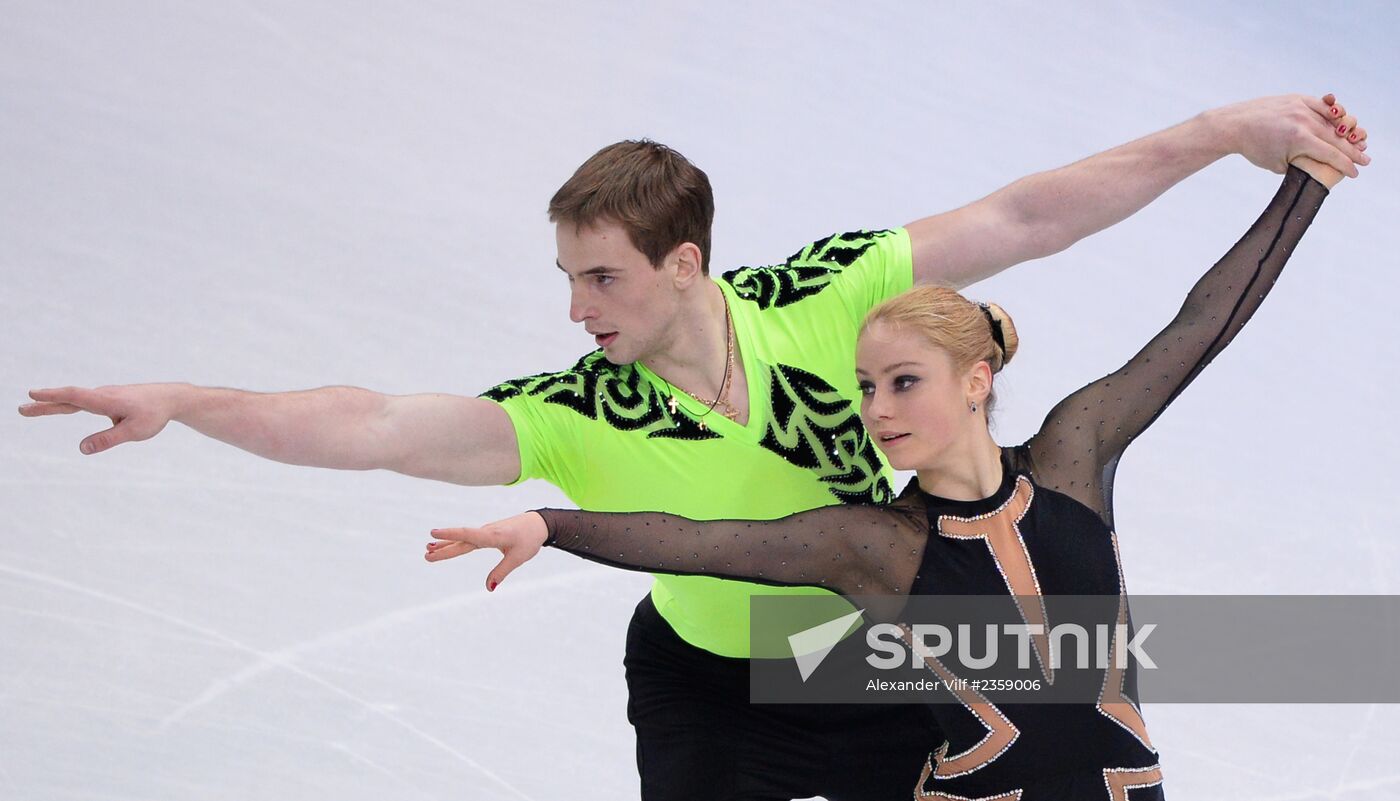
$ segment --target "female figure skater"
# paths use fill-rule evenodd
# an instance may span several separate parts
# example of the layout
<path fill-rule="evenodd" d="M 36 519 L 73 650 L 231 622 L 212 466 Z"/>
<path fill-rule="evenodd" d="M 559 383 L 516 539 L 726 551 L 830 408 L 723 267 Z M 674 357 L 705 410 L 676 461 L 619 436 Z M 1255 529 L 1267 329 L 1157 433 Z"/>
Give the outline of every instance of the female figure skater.
<path fill-rule="evenodd" d="M 1124 450 L 1235 336 L 1263 300 L 1339 175 L 1315 162 L 1298 160 L 1255 225 L 1195 285 L 1175 319 L 1122 368 L 1061 400 L 1029 441 L 1009 448 L 996 445 L 987 428 L 994 376 L 1015 354 L 1018 339 L 1011 321 L 998 306 L 971 303 L 953 290 L 920 286 L 873 309 L 861 329 L 857 359 L 864 423 L 895 469 L 917 469 L 917 476 L 889 506 L 837 505 L 769 521 L 694 521 L 662 513 L 598 513 L 545 509 L 474 528 L 436 530 L 426 558 L 436 562 L 482 547 L 502 550 L 504 558 L 487 579 L 489 590 L 546 544 L 600 562 L 630 569 L 824 587 L 848 595 L 1019 595 L 1026 623 L 1047 622 L 1026 596 L 1123 594 L 1113 520 L 1113 477 Z M 914 796 L 919 799 L 1161 799 L 1159 757 L 1120 675 L 1094 704 L 995 705 L 971 689 L 953 692 L 960 703 L 935 703 L 931 710 L 948 742 L 930 744 L 932 752 Z M 1040 670 L 1050 672 L 1045 638 L 1031 637 Z M 924 656 L 925 666 L 947 679 L 954 675 L 938 659 Z"/>

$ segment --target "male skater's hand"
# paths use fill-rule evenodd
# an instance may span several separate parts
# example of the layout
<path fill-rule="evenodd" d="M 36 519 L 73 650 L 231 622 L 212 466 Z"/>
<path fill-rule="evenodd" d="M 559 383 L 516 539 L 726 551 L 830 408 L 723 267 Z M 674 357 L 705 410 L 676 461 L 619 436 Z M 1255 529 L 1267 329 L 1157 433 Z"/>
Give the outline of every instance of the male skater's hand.
<path fill-rule="evenodd" d="M 528 512 L 475 528 L 457 528 L 435 529 L 430 532 L 437 540 L 427 544 L 425 558 L 429 562 L 443 561 L 482 548 L 492 548 L 501 551 L 503 558 L 488 575 L 486 584 L 488 591 L 493 591 L 514 569 L 535 556 L 548 539 L 548 528 L 543 518 L 535 512 Z"/>
<path fill-rule="evenodd" d="M 1260 98 L 1210 110 L 1203 115 L 1222 131 L 1223 140 L 1231 152 L 1238 152 L 1255 165 L 1281 174 L 1298 156 L 1305 156 L 1328 165 L 1344 175 L 1355 178 L 1359 175 L 1357 165 L 1368 165 L 1371 159 L 1367 154 L 1366 131 L 1357 127 L 1355 118 L 1329 93 L 1320 98 L 1306 95 L 1288 95 Z"/>
<path fill-rule="evenodd" d="M 1290 164 L 1303 170 L 1330 190 L 1344 178 L 1343 174 L 1329 164 L 1321 162 L 1306 155 L 1299 154 L 1290 158 Z M 1338 131 L 1346 129 L 1351 131 L 1351 138 L 1355 138 L 1359 145 L 1365 147 L 1365 130 L 1356 126 L 1356 121 L 1354 115 L 1344 115 L 1346 123 L 1338 125 Z M 1339 106 L 1330 106 L 1330 113 L 1341 114 L 1345 111 Z M 1331 95 L 1326 95 L 1323 100 L 1333 99 Z"/>
<path fill-rule="evenodd" d="M 113 424 L 111 428 L 92 434 L 81 441 L 80 450 L 85 454 L 99 453 L 122 443 L 147 440 L 161 432 L 174 416 L 183 384 L 144 384 L 123 386 L 106 386 L 93 389 L 70 387 L 31 390 L 28 395 L 36 402 L 22 405 L 17 409 L 22 416 L 35 417 L 84 411 L 109 417 Z"/>

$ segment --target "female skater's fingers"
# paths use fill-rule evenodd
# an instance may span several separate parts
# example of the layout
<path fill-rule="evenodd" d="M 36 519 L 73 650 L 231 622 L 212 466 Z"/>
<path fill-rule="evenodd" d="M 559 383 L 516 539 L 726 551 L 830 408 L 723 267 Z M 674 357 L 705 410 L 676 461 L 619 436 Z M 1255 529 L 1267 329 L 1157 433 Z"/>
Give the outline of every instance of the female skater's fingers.
<path fill-rule="evenodd" d="M 488 575 L 486 581 L 487 591 L 494 591 L 511 572 L 533 556 L 534 552 L 526 554 L 522 549 L 513 549 L 504 554 L 502 559 Z"/>
<path fill-rule="evenodd" d="M 1304 102 L 1317 116 L 1322 122 L 1330 124 L 1337 117 L 1333 115 L 1332 110 L 1335 104 L 1335 96 L 1329 93 L 1321 98 L 1305 95 L 1302 96 Z"/>
<path fill-rule="evenodd" d="M 1346 158 L 1356 164 L 1364 166 L 1370 163 L 1370 157 L 1364 153 L 1364 149 L 1349 141 L 1345 135 L 1339 133 L 1342 122 L 1326 122 L 1313 126 L 1308 126 L 1312 133 L 1322 141 L 1329 143 L 1330 148 L 1339 152 Z M 1307 143 L 1304 148 L 1294 150 L 1293 155 L 1314 155 L 1310 148 L 1312 143 Z"/>
<path fill-rule="evenodd" d="M 69 414 L 82 411 L 79 407 L 65 403 L 43 402 L 37 402 L 20 405 L 17 409 L 22 416 L 34 417 L 58 414 Z"/>
<path fill-rule="evenodd" d="M 458 527 L 454 528 L 433 529 L 430 533 L 439 540 L 450 541 L 469 544 L 473 547 L 495 547 L 492 543 L 485 541 L 488 537 L 485 529 L 472 527 Z"/>
<path fill-rule="evenodd" d="M 430 562 L 444 561 L 476 550 L 475 546 L 466 543 L 456 542 L 440 542 L 429 543 L 425 555 L 425 559 Z"/>
<path fill-rule="evenodd" d="M 1343 118 L 1346 116 L 1346 109 L 1341 103 L 1334 103 L 1329 110 L 1329 114 L 1334 126 Z"/>
<path fill-rule="evenodd" d="M 508 574 L 539 552 L 546 536 L 544 520 L 535 514 L 526 513 L 478 528 L 468 527 L 434 529 L 430 532 L 438 540 L 428 544 L 425 559 L 430 562 L 441 561 L 480 548 L 492 548 L 502 551 L 503 558 L 487 577 L 487 589 L 492 592 Z M 531 531 L 536 527 L 541 531 Z"/>
<path fill-rule="evenodd" d="M 428 543 L 428 550 L 431 552 L 445 552 L 454 555 L 458 555 L 476 550 L 478 546 L 468 542 L 444 540 L 440 540 Z"/>
<path fill-rule="evenodd" d="M 1367 134 L 1366 129 L 1358 126 L 1347 134 L 1347 139 L 1348 141 L 1358 145 L 1366 140 Z"/>
<path fill-rule="evenodd" d="M 1355 128 L 1357 120 L 1354 115 L 1348 114 L 1341 118 L 1334 127 L 1335 132 L 1340 136 L 1344 136 Z"/>

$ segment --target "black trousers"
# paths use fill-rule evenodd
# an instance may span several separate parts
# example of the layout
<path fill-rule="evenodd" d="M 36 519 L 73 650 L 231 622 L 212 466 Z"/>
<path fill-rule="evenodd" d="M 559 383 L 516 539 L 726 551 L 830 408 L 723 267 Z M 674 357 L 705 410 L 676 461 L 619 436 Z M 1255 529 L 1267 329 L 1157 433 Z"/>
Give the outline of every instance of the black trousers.
<path fill-rule="evenodd" d="M 629 691 L 628 716 L 637 733 L 637 756 L 644 801 L 728 801 L 732 799 L 777 801 L 821 795 L 832 801 L 909 801 L 928 755 L 941 741 L 929 710 L 921 706 L 871 705 L 799 705 L 749 704 L 748 660 L 722 657 L 685 643 L 661 616 L 648 596 L 637 606 L 627 637 L 625 664 Z"/>

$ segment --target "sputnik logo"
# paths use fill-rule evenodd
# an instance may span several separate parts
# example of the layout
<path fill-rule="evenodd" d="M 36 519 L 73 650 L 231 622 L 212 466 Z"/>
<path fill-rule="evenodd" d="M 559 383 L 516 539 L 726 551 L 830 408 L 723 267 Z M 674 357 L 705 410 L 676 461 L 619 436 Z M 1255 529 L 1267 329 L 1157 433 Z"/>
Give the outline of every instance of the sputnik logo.
<path fill-rule="evenodd" d="M 804 683 L 840 641 L 854 628 L 858 626 L 863 610 L 857 610 L 846 615 L 788 636 L 788 641 L 798 667 L 801 679 Z"/>

